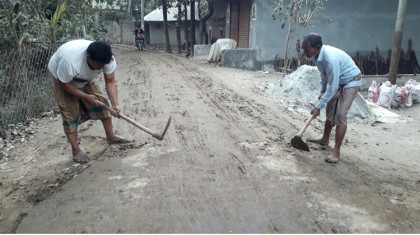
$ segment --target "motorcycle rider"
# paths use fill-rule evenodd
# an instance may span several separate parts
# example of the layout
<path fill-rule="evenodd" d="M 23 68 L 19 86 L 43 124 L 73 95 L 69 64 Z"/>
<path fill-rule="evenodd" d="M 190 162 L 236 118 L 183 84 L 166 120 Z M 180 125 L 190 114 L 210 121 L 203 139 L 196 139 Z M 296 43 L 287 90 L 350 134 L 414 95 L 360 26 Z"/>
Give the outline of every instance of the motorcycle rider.
<path fill-rule="evenodd" d="M 135 27 L 137 28 L 133 31 L 135 38 L 135 45 L 139 50 L 143 50 L 144 44 L 144 40 L 145 40 L 144 36 L 144 32 L 142 28 L 140 27 Z"/>

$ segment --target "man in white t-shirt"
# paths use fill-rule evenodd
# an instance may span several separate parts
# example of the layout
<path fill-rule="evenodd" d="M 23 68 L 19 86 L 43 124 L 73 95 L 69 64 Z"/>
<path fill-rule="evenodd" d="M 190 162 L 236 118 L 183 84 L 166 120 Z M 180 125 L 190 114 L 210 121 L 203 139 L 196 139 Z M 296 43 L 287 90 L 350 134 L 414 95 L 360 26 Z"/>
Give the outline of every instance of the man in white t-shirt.
<path fill-rule="evenodd" d="M 114 72 L 117 66 L 116 61 L 112 54 L 111 47 L 107 42 L 103 41 L 74 40 L 66 43 L 59 47 L 50 60 L 48 66 L 53 82 L 55 94 L 63 121 L 64 131 L 71 146 L 74 162 L 86 163 L 89 159 L 85 152 L 80 149 L 77 139 L 77 128 L 79 124 L 89 119 L 97 120 L 101 120 L 103 124 L 107 140 L 109 144 L 117 144 L 131 142 L 126 139 L 115 134 L 113 130 L 112 120 L 109 111 L 99 106 L 98 100 L 109 105 L 108 101 L 102 95 L 100 90 L 96 85 L 93 80 L 101 72 L 103 72 L 106 90 L 112 106 L 112 115 L 118 117 L 120 112 L 118 101 L 118 91 Z"/>

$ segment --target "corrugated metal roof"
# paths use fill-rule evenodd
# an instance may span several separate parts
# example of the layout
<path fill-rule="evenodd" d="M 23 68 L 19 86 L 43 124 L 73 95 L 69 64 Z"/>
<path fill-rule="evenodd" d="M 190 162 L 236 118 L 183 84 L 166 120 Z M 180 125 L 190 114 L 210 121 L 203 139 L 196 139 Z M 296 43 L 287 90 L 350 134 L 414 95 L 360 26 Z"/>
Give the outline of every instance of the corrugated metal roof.
<path fill-rule="evenodd" d="M 144 21 L 148 22 L 153 21 L 157 21 L 162 22 L 163 20 L 163 11 L 162 7 L 158 7 L 160 8 L 156 8 L 155 10 L 148 14 L 144 17 Z M 176 7 L 171 7 L 173 8 L 168 8 L 168 12 L 167 15 L 168 21 L 175 21 L 177 20 L 178 8 Z M 197 2 L 196 4 L 195 15 L 195 19 L 198 20 L 199 20 L 197 5 Z M 187 14 L 187 19 L 190 20 L 191 19 L 190 14 L 190 6 L 187 6 L 188 16 Z M 184 20 L 184 16 L 182 16 L 182 20 Z M 183 11 L 183 5 L 181 8 L 182 8 Z"/>

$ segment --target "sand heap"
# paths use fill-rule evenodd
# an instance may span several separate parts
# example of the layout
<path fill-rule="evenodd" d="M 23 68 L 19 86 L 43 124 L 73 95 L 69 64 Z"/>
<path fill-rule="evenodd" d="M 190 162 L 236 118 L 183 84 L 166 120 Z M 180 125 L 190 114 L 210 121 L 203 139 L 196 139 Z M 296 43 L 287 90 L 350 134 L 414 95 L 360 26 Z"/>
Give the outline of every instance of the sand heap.
<path fill-rule="evenodd" d="M 320 74 L 318 70 L 315 66 L 302 65 L 295 71 L 274 84 L 270 84 L 265 91 L 267 95 L 278 98 L 281 97 L 287 102 L 288 102 L 301 107 L 293 108 L 296 110 L 303 109 L 307 111 L 306 115 L 309 115 L 310 110 L 317 101 L 317 100 L 321 87 L 319 79 L 320 78 Z M 364 98 L 358 93 L 349 111 L 348 118 L 348 123 L 371 123 L 377 120 L 378 117 L 366 102 Z M 325 107 L 321 112 L 321 118 L 325 119 Z"/>

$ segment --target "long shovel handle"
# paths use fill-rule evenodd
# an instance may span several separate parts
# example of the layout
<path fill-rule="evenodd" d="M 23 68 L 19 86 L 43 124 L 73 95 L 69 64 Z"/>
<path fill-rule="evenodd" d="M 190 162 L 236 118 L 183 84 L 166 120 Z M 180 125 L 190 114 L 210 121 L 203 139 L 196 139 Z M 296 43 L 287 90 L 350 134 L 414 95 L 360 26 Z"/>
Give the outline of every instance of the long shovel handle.
<path fill-rule="evenodd" d="M 140 124 L 128 117 L 120 113 L 119 116 L 120 117 L 130 123 L 142 130 L 156 138 L 160 138 L 160 136 L 161 135 L 157 134 L 148 128 Z M 113 111 L 113 109 L 109 107 L 109 106 L 104 103 L 100 101 L 97 101 L 98 104 L 103 107 L 110 111 Z"/>
<path fill-rule="evenodd" d="M 298 137 L 302 137 L 303 134 L 311 122 L 315 117 L 312 115 L 311 115 L 306 122 L 303 128 L 299 131 L 297 135 Z"/>

